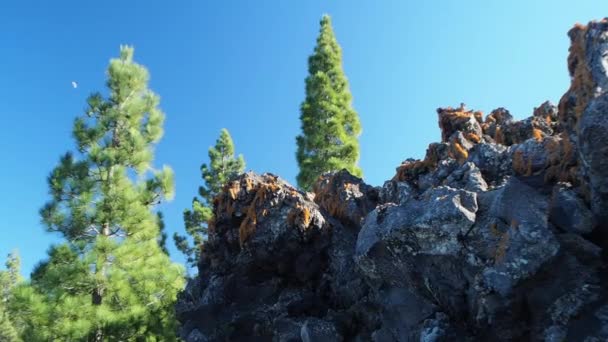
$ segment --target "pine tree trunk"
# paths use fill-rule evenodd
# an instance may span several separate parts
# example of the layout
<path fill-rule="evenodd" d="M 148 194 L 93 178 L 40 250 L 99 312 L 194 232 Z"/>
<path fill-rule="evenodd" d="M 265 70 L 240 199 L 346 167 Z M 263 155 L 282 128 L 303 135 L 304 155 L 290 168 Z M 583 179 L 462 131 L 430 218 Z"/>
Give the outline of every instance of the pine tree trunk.
<path fill-rule="evenodd" d="M 97 306 L 102 304 L 103 299 L 104 291 L 103 287 L 98 286 L 93 290 L 92 297 L 92 304 Z M 102 342 L 104 337 L 102 328 L 98 327 L 95 334 L 93 341 L 98 342 Z M 105 223 L 103 227 L 101 232 L 103 236 L 110 236 L 110 231 L 109 224 Z M 101 272 L 102 275 L 105 275 L 106 271 L 106 266 L 105 261 L 98 273 Z"/>

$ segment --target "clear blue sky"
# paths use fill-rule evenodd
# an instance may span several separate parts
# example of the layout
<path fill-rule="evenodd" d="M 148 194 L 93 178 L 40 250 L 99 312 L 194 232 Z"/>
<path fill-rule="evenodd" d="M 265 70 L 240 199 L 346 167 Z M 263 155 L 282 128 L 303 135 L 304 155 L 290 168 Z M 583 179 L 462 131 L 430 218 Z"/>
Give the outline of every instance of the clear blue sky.
<path fill-rule="evenodd" d="M 248 170 L 273 172 L 293 183 L 297 172 L 294 137 L 299 133 L 299 106 L 304 97 L 304 79 L 307 74 L 307 58 L 313 49 L 322 13 L 330 13 L 344 56 L 344 66 L 363 126 L 360 161 L 367 182 L 377 186 L 392 177 L 400 162 L 409 157 L 422 157 L 428 144 L 439 139 L 435 108 L 462 103 L 487 112 L 497 107 L 506 107 L 519 119 L 530 115 L 533 108 L 548 99 L 556 103 L 570 84 L 565 63 L 569 41 L 565 32 L 576 22 L 582 23 L 608 15 L 608 1 L 570 1 L 563 0 L 457 1 L 149 1 L 49 1 L 5 0 L 0 3 L 0 184 L 0 259 L 16 247 L 23 258 L 23 274 L 28 274 L 57 236 L 44 232 L 37 211 L 48 200 L 46 178 L 62 153 L 75 147 L 70 133 L 74 117 L 81 114 L 88 94 L 104 88 L 105 72 L 110 57 L 117 56 L 120 43 L 135 45 L 135 58 L 152 72 L 151 88 L 161 95 L 161 105 L 166 113 L 165 135 L 157 148 L 156 165 L 171 164 L 176 174 L 176 200 L 163 206 L 169 233 L 183 231 L 182 210 L 188 207 L 200 183 L 199 165 L 207 160 L 207 150 L 224 126 L 232 132 L 238 152 L 245 154 Z M 184 260 L 171 245 L 172 258 L 180 262 Z M 72 79 L 79 83 L 77 90 L 70 87 Z"/>

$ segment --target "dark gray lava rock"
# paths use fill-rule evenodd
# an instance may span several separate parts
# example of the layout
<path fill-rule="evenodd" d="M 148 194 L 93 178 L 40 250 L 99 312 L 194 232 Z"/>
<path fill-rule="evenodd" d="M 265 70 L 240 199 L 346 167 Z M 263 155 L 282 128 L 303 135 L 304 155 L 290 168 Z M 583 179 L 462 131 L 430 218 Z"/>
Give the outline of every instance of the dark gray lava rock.
<path fill-rule="evenodd" d="M 560 103 L 559 110 L 548 102 L 535 109 L 532 117 L 517 122 L 505 108 L 496 109 L 483 121 L 482 112 L 466 110 L 465 106 L 438 110 L 443 142 L 430 144 L 424 160 L 408 159 L 398 167 L 396 176 L 378 189 L 343 171 L 324 175 L 315 186 L 315 194 L 302 192 L 273 175 L 244 174 L 227 184 L 214 202 L 215 221 L 210 222 L 209 237 L 201 252 L 198 277 L 189 281 L 176 306 L 181 336 L 185 341 L 425 341 L 608 341 L 608 172 L 608 19 L 572 29 L 569 67 L 573 84 Z"/>

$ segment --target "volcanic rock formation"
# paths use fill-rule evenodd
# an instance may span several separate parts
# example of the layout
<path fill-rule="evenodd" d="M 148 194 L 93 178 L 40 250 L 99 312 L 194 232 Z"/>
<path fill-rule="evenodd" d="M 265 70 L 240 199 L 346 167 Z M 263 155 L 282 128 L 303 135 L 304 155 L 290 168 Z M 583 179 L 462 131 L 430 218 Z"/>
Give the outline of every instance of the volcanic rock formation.
<path fill-rule="evenodd" d="M 606 259 L 608 222 L 608 19 L 573 28 L 569 34 L 572 41 L 568 65 L 573 84 L 556 107 L 547 102 L 536 108 L 530 118 L 517 122 L 505 108 L 496 109 L 486 116 L 463 106 L 437 109 L 442 140 L 429 146 L 424 160 L 408 159 L 399 166 L 393 179 L 376 189 L 344 171 L 321 176 L 312 193 L 303 193 L 272 174 L 245 174 L 226 185 L 214 203 L 215 219 L 211 224 L 209 239 L 202 248 L 198 277 L 190 281 L 176 308 L 181 325 L 181 336 L 187 341 L 557 341 L 608 341 L 608 272 Z"/>

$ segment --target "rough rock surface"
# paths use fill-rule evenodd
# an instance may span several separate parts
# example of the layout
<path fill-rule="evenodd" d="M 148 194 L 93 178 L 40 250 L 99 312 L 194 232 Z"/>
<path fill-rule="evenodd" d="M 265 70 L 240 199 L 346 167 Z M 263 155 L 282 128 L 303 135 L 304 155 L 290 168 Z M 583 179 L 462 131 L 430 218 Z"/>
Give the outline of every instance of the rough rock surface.
<path fill-rule="evenodd" d="M 463 106 L 437 109 L 442 142 L 430 144 L 424 160 L 407 159 L 397 168 L 396 176 L 377 189 L 344 171 L 321 176 L 312 193 L 303 193 L 272 174 L 245 174 L 229 183 L 215 201 L 215 219 L 211 224 L 209 239 L 202 248 L 198 277 L 192 279 L 180 297 L 176 309 L 181 325 L 180 334 L 186 341 L 604 341 L 608 341 L 608 223 L 608 19 L 570 30 L 572 43 L 568 64 L 573 83 L 556 108 L 547 101 L 534 110 L 530 118 L 518 121 L 503 107 L 486 116 Z"/>

